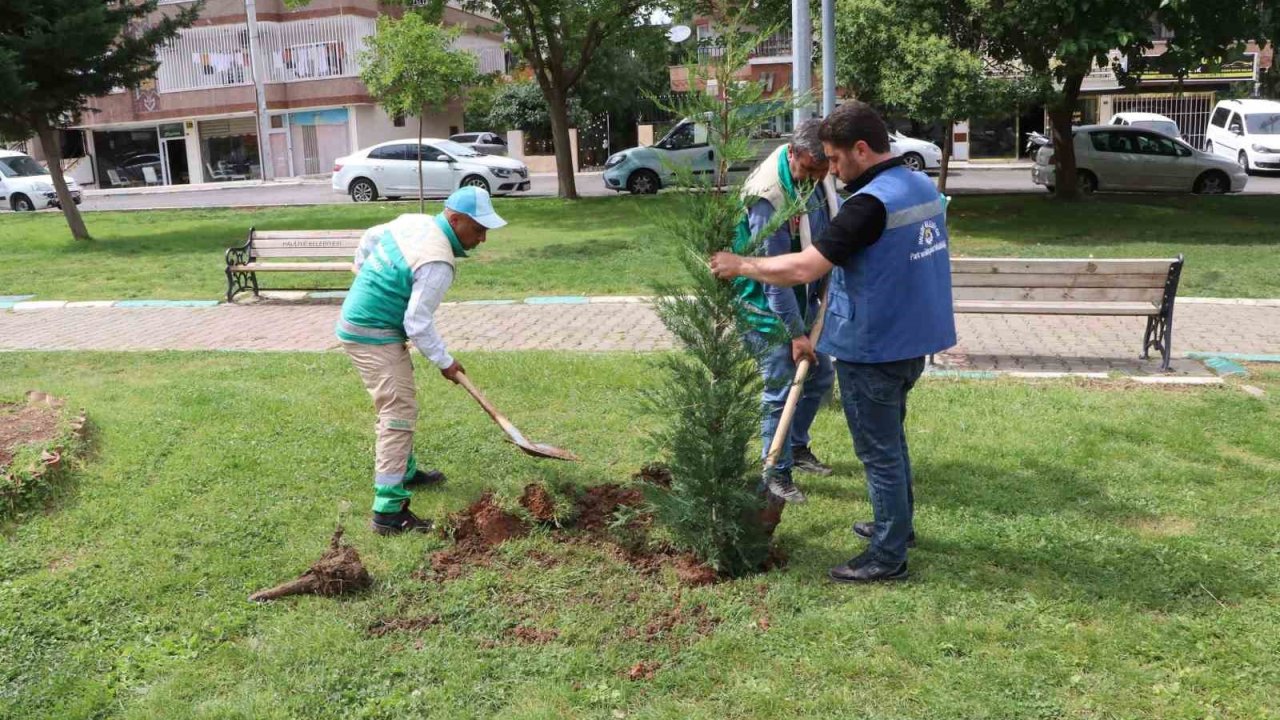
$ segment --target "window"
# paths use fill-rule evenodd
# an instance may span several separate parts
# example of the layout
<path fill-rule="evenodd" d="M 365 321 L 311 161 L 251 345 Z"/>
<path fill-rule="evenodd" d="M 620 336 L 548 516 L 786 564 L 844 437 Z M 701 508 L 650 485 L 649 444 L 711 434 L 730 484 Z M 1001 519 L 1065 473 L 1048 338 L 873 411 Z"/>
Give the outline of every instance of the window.
<path fill-rule="evenodd" d="M 1089 134 L 1093 148 L 1099 152 L 1122 153 L 1134 153 L 1133 134 L 1120 132 L 1097 132 Z"/>
<path fill-rule="evenodd" d="M 428 145 L 415 146 L 413 145 L 406 145 L 406 155 L 404 159 L 417 162 L 418 158 L 417 146 L 421 148 L 421 160 L 424 162 L 445 162 L 449 159 L 442 151 L 435 147 Z"/>
<path fill-rule="evenodd" d="M 1109 152 L 1109 140 L 1112 133 L 1102 132 L 1090 133 L 1090 139 L 1094 150 L 1101 152 Z"/>
<path fill-rule="evenodd" d="M 477 138 L 477 134 L 461 134 L 459 135 L 455 135 L 450 138 L 452 140 L 459 143 L 467 143 L 476 142 Z"/>
<path fill-rule="evenodd" d="M 31 177 L 43 175 L 47 175 L 48 171 L 32 158 L 24 155 L 14 157 L 0 158 L 0 176 L 7 177 Z"/>
<path fill-rule="evenodd" d="M 1230 111 L 1224 107 L 1218 107 L 1215 111 L 1211 120 L 1212 124 L 1218 127 L 1226 127 Z"/>
<path fill-rule="evenodd" d="M 1178 152 L 1172 139 L 1162 136 L 1142 133 L 1135 136 L 1137 152 L 1144 155 L 1176 157 Z"/>
<path fill-rule="evenodd" d="M 373 160 L 400 160 L 405 159 L 407 149 L 411 146 L 401 144 L 378 147 L 370 151 L 368 155 L 368 159 Z"/>
<path fill-rule="evenodd" d="M 1228 131 L 1238 134 L 1242 134 L 1244 130 L 1244 127 L 1239 114 L 1233 112 L 1228 123 Z"/>
<path fill-rule="evenodd" d="M 286 75 L 291 79 L 302 79 L 319 78 L 343 75 L 345 70 L 345 48 L 339 40 L 302 45 L 292 46 L 276 54 L 276 61 L 287 70 Z"/>
<path fill-rule="evenodd" d="M 405 127 L 406 121 L 404 114 L 398 114 L 393 117 L 393 127 Z"/>
<path fill-rule="evenodd" d="M 1280 113 L 1252 113 L 1245 116 L 1247 130 L 1249 134 L 1280 134 Z"/>

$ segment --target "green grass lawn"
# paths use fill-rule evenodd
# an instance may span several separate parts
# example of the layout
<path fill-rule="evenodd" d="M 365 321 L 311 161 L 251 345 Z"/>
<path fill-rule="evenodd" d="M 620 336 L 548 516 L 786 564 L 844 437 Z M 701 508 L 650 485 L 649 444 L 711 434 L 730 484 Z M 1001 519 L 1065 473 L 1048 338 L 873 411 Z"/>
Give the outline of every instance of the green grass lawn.
<path fill-rule="evenodd" d="M 1274 540 L 1280 533 L 1280 371 L 1249 378 L 1270 393 L 1259 400 L 1233 388 L 1163 389 L 1122 385 L 925 380 L 915 394 L 910 429 L 917 475 L 919 548 L 911 553 L 912 580 L 889 587 L 832 586 L 824 571 L 860 550 L 847 526 L 869 515 L 863 480 L 838 413 L 824 409 L 815 428 L 815 448 L 837 467 L 832 478 L 803 480 L 811 503 L 788 511 L 777 538 L 792 560 L 784 571 L 682 591 L 669 576 L 648 579 L 591 545 L 554 543 L 544 531 L 502 547 L 491 564 L 442 585 L 411 577 L 445 541 L 435 537 L 378 538 L 365 529 L 373 416 L 355 373 L 340 354 L 77 354 L 0 354 L 0 396 L 40 387 L 88 409 L 94 452 L 61 495 L 0 535 L 0 718 L 838 718 L 1266 718 L 1280 716 L 1280 560 Z M 422 369 L 419 452 L 451 476 L 446 488 L 417 495 L 415 509 L 434 516 L 463 507 L 489 487 L 510 498 L 529 481 L 622 482 L 651 455 L 640 438 L 645 422 L 632 416 L 637 391 L 655 380 L 651 357 L 468 354 L 473 377 L 530 437 L 574 449 L 586 459 L 578 466 L 529 460 L 508 446 L 463 392 Z M 373 590 L 344 599 L 293 598 L 260 607 L 245 602 L 249 592 L 294 576 L 318 556 L 346 502 L 349 536 L 377 580 Z M 366 630 L 382 618 L 440 619 L 425 629 L 371 637 Z M 556 635 L 545 644 L 527 644 L 509 635 L 521 623 Z M 637 661 L 658 664 L 652 680 L 625 677 Z M 685 622 L 663 622 L 678 606 Z"/>
<path fill-rule="evenodd" d="M 1168 257 L 1184 252 L 1188 261 L 1181 292 L 1190 295 L 1230 297 L 1280 297 L 1280 249 L 1275 230 L 1280 221 L 1280 202 L 1265 196 L 1210 198 L 1186 197 L 1102 196 L 1079 204 L 1059 204 L 1042 195 L 960 196 L 952 203 L 950 221 L 956 254 L 1040 257 Z M 250 225 L 261 229 L 362 228 L 414 209 L 410 203 L 287 208 L 171 211 L 85 214 L 94 242 L 71 242 L 60 213 L 10 214 L 0 219 L 0 295 L 34 294 L 43 299 L 217 299 L 225 290 L 223 251 L 242 242 Z M 679 271 L 671 244 L 657 230 L 658 219 L 678 209 L 679 195 L 593 198 L 571 203 L 553 199 L 497 200 L 498 210 L 512 222 L 463 265 L 450 299 L 497 299 L 566 294 L 648 294 L 653 281 L 671 280 Z M 264 277 L 264 284 L 313 287 L 346 283 L 346 276 L 304 277 L 275 274 Z"/>

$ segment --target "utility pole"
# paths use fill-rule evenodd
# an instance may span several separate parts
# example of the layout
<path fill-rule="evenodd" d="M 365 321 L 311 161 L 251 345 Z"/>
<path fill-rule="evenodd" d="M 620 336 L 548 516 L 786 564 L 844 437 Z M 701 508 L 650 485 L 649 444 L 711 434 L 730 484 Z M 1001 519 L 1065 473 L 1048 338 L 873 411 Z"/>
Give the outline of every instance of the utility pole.
<path fill-rule="evenodd" d="M 256 15 L 256 0 L 245 0 L 245 8 L 250 58 L 250 66 L 256 97 L 257 131 L 259 156 L 262 178 L 266 180 L 274 180 L 274 170 L 269 139 L 270 121 L 266 101 L 263 73 L 258 50 L 258 29 Z"/>
<path fill-rule="evenodd" d="M 792 90 L 795 95 L 799 96 L 808 94 L 812 88 L 812 25 L 809 8 L 808 0 L 792 0 L 792 55 L 793 61 Z M 811 115 L 811 98 L 807 98 L 804 106 L 797 106 L 793 111 L 793 130 Z"/>
<path fill-rule="evenodd" d="M 822 0 L 821 7 L 822 35 L 822 116 L 828 116 L 835 108 L 835 39 L 834 0 Z"/>

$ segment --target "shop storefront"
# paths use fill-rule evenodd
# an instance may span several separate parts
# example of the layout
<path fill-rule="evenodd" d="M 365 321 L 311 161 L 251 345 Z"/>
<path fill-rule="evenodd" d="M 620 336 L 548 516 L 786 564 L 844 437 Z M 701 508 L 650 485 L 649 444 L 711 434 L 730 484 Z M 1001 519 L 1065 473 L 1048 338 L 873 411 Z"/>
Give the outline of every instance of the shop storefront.
<path fill-rule="evenodd" d="M 271 116 L 269 139 L 275 177 L 287 177 L 307 175 L 322 175 L 330 172 L 337 158 L 347 155 L 352 151 L 350 135 L 350 115 L 347 108 L 333 108 L 329 109 L 276 114 Z"/>
<path fill-rule="evenodd" d="M 185 184 L 190 182 L 184 123 L 165 123 L 164 124 L 125 129 L 95 130 L 92 134 L 96 177 L 99 187 L 108 188 Z"/>
<path fill-rule="evenodd" d="M 198 122 L 201 155 L 205 182 L 221 182 L 239 180 L 262 179 L 262 170 L 259 158 L 257 123 L 254 116 L 227 119 L 203 120 Z"/>

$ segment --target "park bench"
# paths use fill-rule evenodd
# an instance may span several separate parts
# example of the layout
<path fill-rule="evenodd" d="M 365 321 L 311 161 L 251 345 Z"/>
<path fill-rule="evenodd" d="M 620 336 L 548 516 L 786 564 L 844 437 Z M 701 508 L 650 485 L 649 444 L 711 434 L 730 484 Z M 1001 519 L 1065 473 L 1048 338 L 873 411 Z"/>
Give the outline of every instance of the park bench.
<path fill-rule="evenodd" d="M 1161 352 L 1162 370 L 1168 370 L 1170 365 L 1174 301 L 1184 260 L 1180 255 L 1174 259 L 1029 259 L 1007 258 L 952 258 L 953 306 L 956 313 L 1024 314 L 1102 316 L 1138 316 L 1147 318 L 1141 357 L 1146 360 L 1152 347 Z"/>
<path fill-rule="evenodd" d="M 260 287 L 257 274 L 273 272 L 303 272 L 307 273 L 330 272 L 352 273 L 354 255 L 364 230 L 312 230 L 258 231 L 251 227 L 246 244 L 226 250 L 227 301 L 231 302 L 237 293 L 251 290 L 255 296 L 259 295 Z M 338 287 L 310 288 L 316 290 L 347 290 L 350 283 Z"/>

